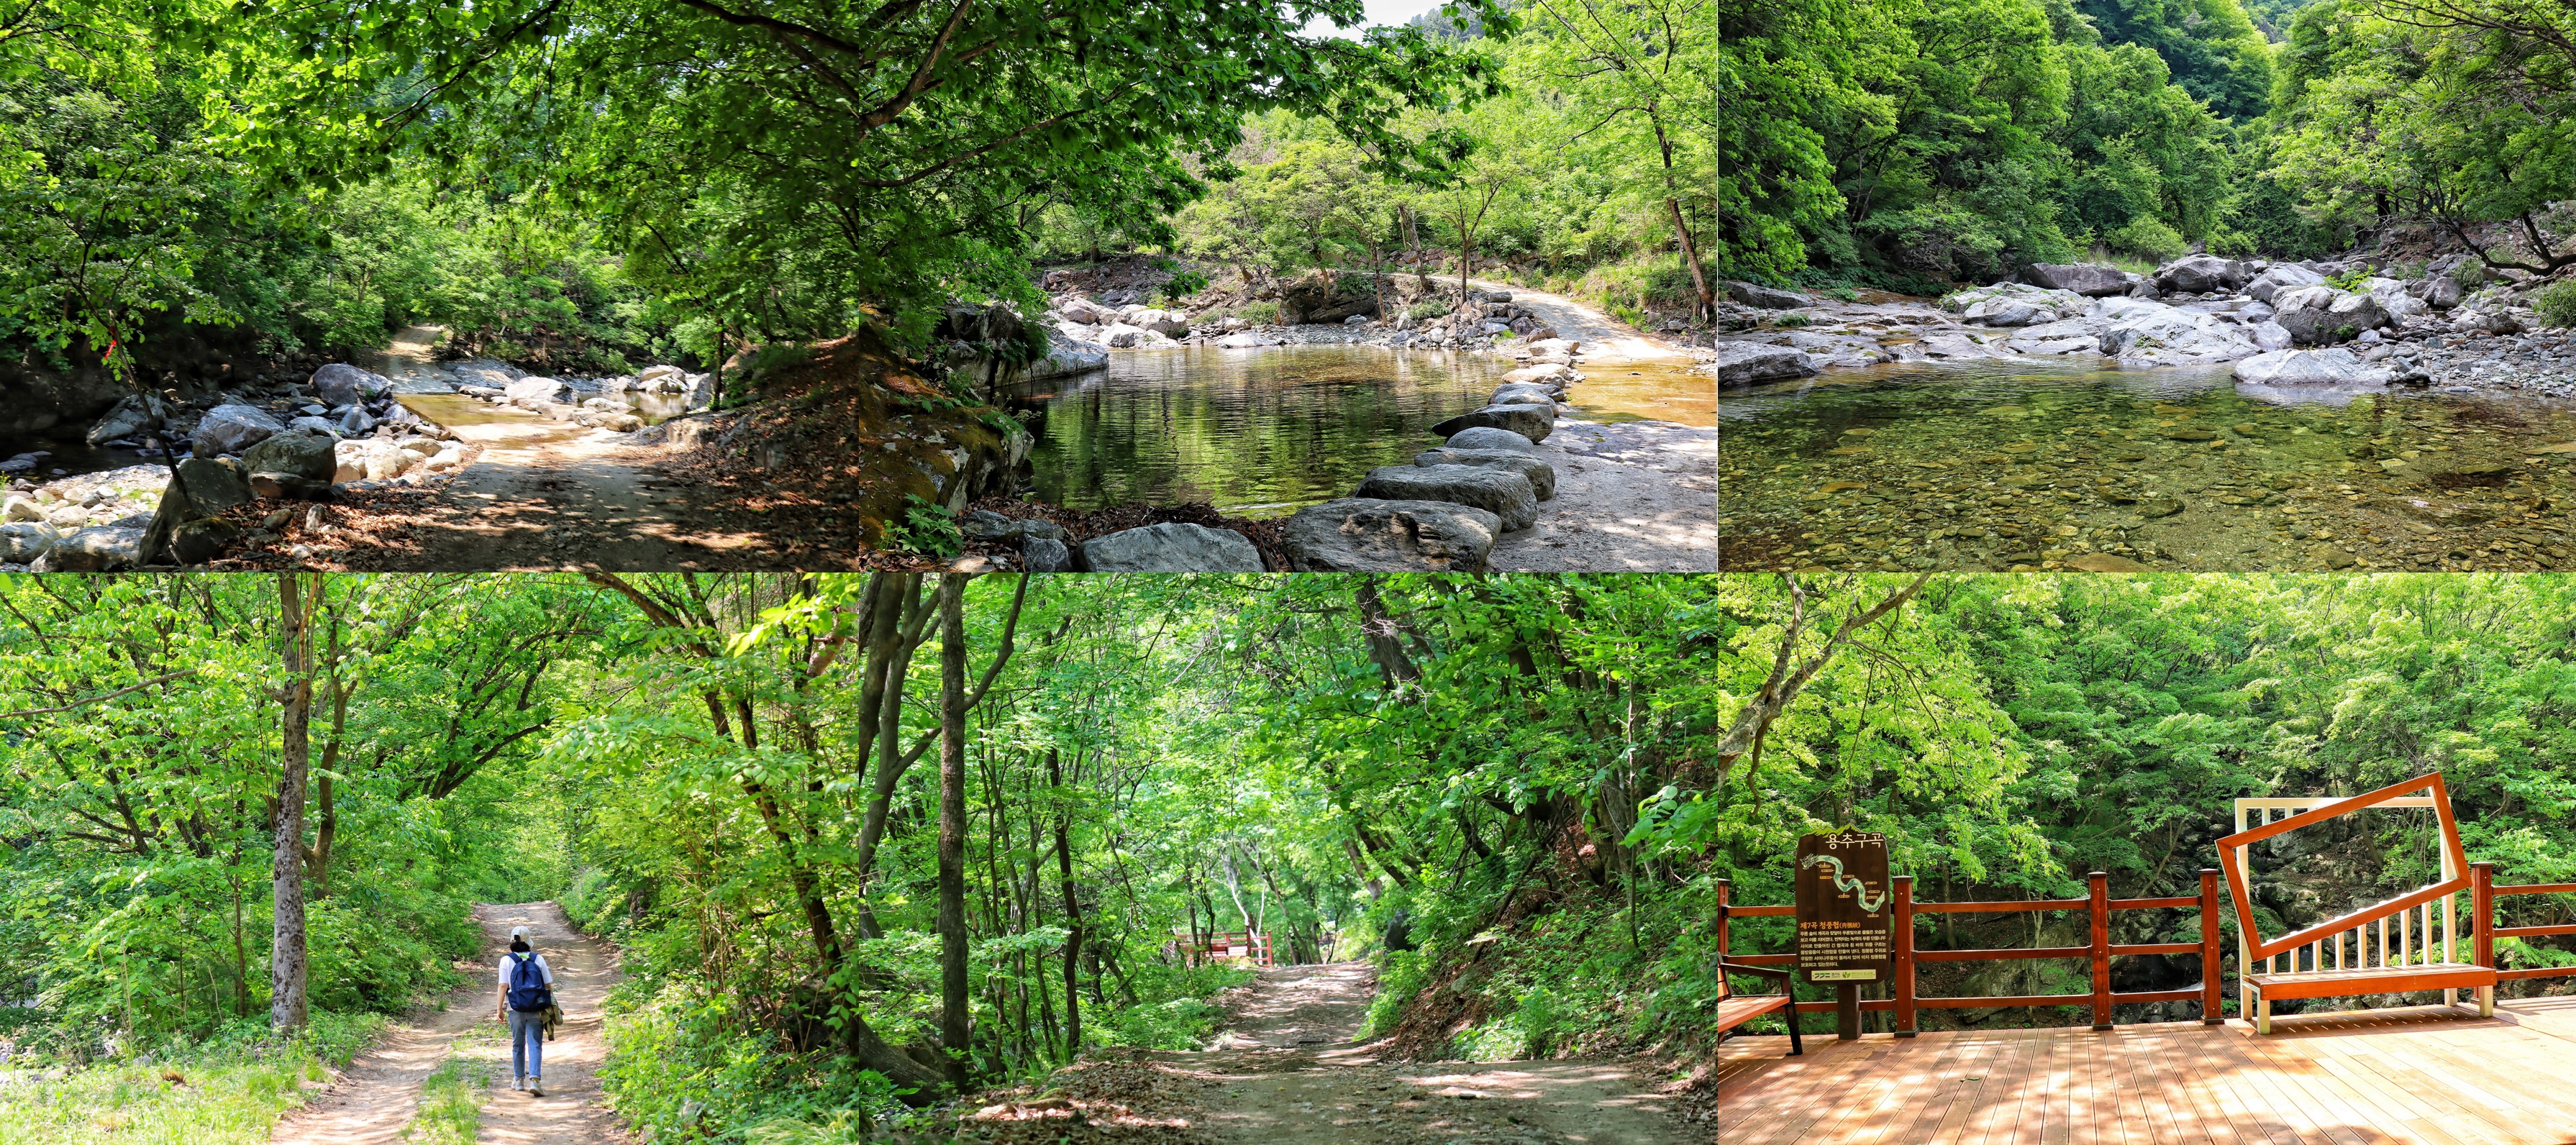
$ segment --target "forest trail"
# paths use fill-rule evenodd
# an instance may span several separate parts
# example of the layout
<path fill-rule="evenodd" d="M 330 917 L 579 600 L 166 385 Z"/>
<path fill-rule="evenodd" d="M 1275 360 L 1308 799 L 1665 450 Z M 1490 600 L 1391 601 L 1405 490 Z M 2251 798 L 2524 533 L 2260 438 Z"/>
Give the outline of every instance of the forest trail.
<path fill-rule="evenodd" d="M 446 998 L 441 1007 L 393 1028 L 381 1043 L 360 1057 L 308 1106 L 281 1121 L 272 1138 L 275 1145 L 400 1145 L 417 1108 L 424 1079 L 451 1054 L 482 1065 L 494 1084 L 484 1107 L 479 1143 L 619 1144 L 628 1138 L 601 1101 L 595 1071 L 606 1055 L 601 1036 L 601 1002 L 621 976 L 615 952 L 605 943 L 579 935 L 553 901 L 516 904 L 477 904 L 472 912 L 485 933 L 485 947 L 468 984 Z M 495 989 L 492 977 L 513 925 L 528 925 L 534 945 L 555 972 L 557 999 L 567 1018 L 544 1049 L 544 1099 L 509 1090 L 510 1052 L 506 1034 L 491 1016 Z"/>
<path fill-rule="evenodd" d="M 1596 363 L 1673 360 L 1688 360 L 1686 354 L 1611 317 L 1585 303 L 1573 299 L 1512 284 L 1469 278 L 1468 282 L 1483 289 L 1511 292 L 1513 302 L 1526 308 L 1556 330 L 1559 337 L 1581 343 L 1579 352 Z"/>
<path fill-rule="evenodd" d="M 1235 1008 L 1235 1021 L 1209 1053 L 1153 1055 L 1169 1068 L 1217 1084 L 1205 1101 L 1204 1126 L 1214 1140 L 1233 1145 L 1668 1145 L 1689 1139 L 1648 1063 L 1625 1061 L 1563 1061 L 1406 1063 L 1380 1060 L 1381 1043 L 1356 1043 L 1375 988 L 1366 963 L 1336 963 L 1265 970 Z"/>

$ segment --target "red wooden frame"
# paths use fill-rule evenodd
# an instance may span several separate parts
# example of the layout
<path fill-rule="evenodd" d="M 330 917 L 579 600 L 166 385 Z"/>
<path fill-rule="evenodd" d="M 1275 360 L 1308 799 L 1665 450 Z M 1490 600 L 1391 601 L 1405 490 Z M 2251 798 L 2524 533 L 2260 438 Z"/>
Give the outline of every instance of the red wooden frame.
<path fill-rule="evenodd" d="M 2250 956 L 2262 960 L 2463 890 L 2470 886 L 2469 869 L 2441 775 L 2437 771 L 2223 837 L 2216 842 L 2243 934 L 2249 937 Z M 2249 888 L 2239 848 L 2297 829 L 2406 796 L 2417 791 L 2430 791 L 2451 869 L 2463 874 L 2269 941 L 2262 941 L 2251 907 Z"/>

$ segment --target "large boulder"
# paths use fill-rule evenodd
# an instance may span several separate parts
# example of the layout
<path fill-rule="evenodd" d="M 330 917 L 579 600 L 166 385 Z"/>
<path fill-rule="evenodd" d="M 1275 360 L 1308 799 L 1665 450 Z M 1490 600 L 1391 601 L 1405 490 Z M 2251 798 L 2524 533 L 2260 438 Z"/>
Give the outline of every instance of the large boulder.
<path fill-rule="evenodd" d="M 1537 445 L 1533 440 L 1513 431 L 1487 427 L 1472 427 L 1448 436 L 1447 448 L 1482 450 L 1506 450 L 1536 455 Z"/>
<path fill-rule="evenodd" d="M 1259 348 L 1280 345 L 1280 340 L 1247 330 L 1228 334 L 1213 343 L 1217 348 Z"/>
<path fill-rule="evenodd" d="M 1357 498 L 1400 501 L 1417 500 L 1442 501 L 1474 506 L 1497 515 L 1506 531 L 1525 529 L 1535 523 L 1537 500 L 1531 481 L 1516 472 L 1484 466 L 1460 465 L 1389 466 L 1373 469 L 1352 495 Z"/>
<path fill-rule="evenodd" d="M 2258 349 L 2266 352 L 2289 349 L 2295 342 L 2289 331 L 2276 321 L 2267 319 L 2255 323 L 2249 328 L 2254 342 Z"/>
<path fill-rule="evenodd" d="M 59 539 L 31 565 L 35 572 L 101 572 L 130 567 L 142 561 L 141 547 L 146 530 L 143 526 L 104 525 L 81 529 Z"/>
<path fill-rule="evenodd" d="M 2280 291 L 2318 285 L 2324 282 L 2323 276 L 2298 264 L 2284 263 L 2272 266 L 2250 281 L 2246 292 L 2259 301 L 2277 305 L 2276 296 Z"/>
<path fill-rule="evenodd" d="M 1082 553 L 1091 572 L 1265 572 L 1258 548 L 1240 533 L 1193 524 L 1168 522 L 1116 532 L 1083 542 Z"/>
<path fill-rule="evenodd" d="M 569 384 L 550 377 L 528 376 L 509 382 L 504 388 L 505 397 L 512 404 L 527 409 L 541 411 L 546 405 L 566 401 L 573 394 Z"/>
<path fill-rule="evenodd" d="M 311 384 L 318 398 L 325 403 L 334 406 L 357 403 L 390 393 L 391 381 L 372 372 L 343 363 L 331 363 L 318 368 L 311 378 Z"/>
<path fill-rule="evenodd" d="M 1102 307 L 1088 299 L 1076 296 L 1060 301 L 1055 309 L 1068 321 L 1088 326 L 1106 325 L 1117 320 L 1117 315 L 1114 310 Z"/>
<path fill-rule="evenodd" d="M 1552 432 L 1555 418 L 1555 408 L 1552 402 L 1488 406 L 1435 423 L 1430 430 L 1445 438 L 1467 428 L 1485 427 L 1509 430 L 1520 434 L 1535 442 L 1542 441 Z"/>
<path fill-rule="evenodd" d="M 118 401 L 91 429 L 85 437 L 87 444 L 97 446 L 107 441 L 137 437 L 152 425 L 168 416 L 167 406 L 155 395 L 129 394 Z"/>
<path fill-rule="evenodd" d="M 2331 345 L 2350 340 L 2361 331 L 2388 325 L 2388 315 L 2370 295 L 2349 293 L 2329 286 L 2317 285 L 2281 291 L 2271 301 L 2277 312 L 2274 320 L 2290 333 L 2296 345 Z"/>
<path fill-rule="evenodd" d="M 2372 366 L 2344 348 L 2317 350 L 2284 350 L 2272 351 L 2239 361 L 2233 367 L 2234 378 L 2250 384 L 2273 386 L 2302 385 L 2373 386 L 2385 385 L 2393 376 L 2390 371 Z"/>
<path fill-rule="evenodd" d="M 1792 348 L 1740 341 L 1720 341 L 1716 350 L 1720 385 L 1747 384 L 1774 379 L 1812 376 L 1819 371 L 1805 352 Z"/>
<path fill-rule="evenodd" d="M 1939 299 L 1939 307 L 1959 313 L 1967 320 L 1992 325 L 2016 326 L 2057 321 L 2062 317 L 2082 312 L 2085 304 L 2082 297 L 2072 292 L 2007 281 L 1956 292 Z"/>
<path fill-rule="evenodd" d="M 1350 276 L 1350 280 L 1319 270 L 1312 270 L 1283 285 L 1280 298 L 1283 320 L 1291 324 L 1336 324 L 1353 315 L 1378 316 L 1376 293 L 1365 285 L 1365 276 Z"/>
<path fill-rule="evenodd" d="M 2158 289 L 2165 293 L 2205 293 L 2234 290 L 2245 286 L 2251 276 L 2249 268 L 2243 263 L 2206 254 L 2192 254 L 2169 262 L 2157 268 L 2153 278 Z"/>
<path fill-rule="evenodd" d="M 1738 303 L 1760 309 L 1792 309 L 1812 305 L 1814 300 L 1807 295 L 1744 281 L 1729 280 L 1724 283 L 1727 297 Z"/>
<path fill-rule="evenodd" d="M 253 499 L 243 469 L 233 462 L 220 458 L 192 457 L 179 462 L 176 467 L 180 485 L 184 486 L 195 510 L 194 516 L 212 516 Z"/>
<path fill-rule="evenodd" d="M 190 440 L 191 449 L 199 456 L 212 456 L 238 453 L 274 434 L 283 431 L 285 427 L 265 411 L 253 406 L 228 403 L 219 405 L 208 411 L 201 419 Z"/>
<path fill-rule="evenodd" d="M 2429 274 L 2409 285 L 2409 293 L 2433 309 L 2448 309 L 2458 306 L 2464 293 L 2460 282 L 2451 276 Z"/>
<path fill-rule="evenodd" d="M 1292 572 L 1428 571 L 1483 572 L 1490 549 L 1502 529 L 1498 516 L 1483 509 L 1449 502 L 1347 498 L 1308 507 L 1289 518 L 1281 541 Z"/>
<path fill-rule="evenodd" d="M 1176 311 L 1149 308 L 1135 311 L 1127 315 L 1123 320 L 1129 324 L 1168 337 L 1176 338 L 1187 334 L 1190 328 L 1186 315 Z"/>
<path fill-rule="evenodd" d="M 2401 325 L 2413 316 L 2427 312 L 2430 308 L 2429 303 L 2411 293 L 2409 282 L 2381 277 L 2372 277 L 2360 283 L 2361 292 L 2367 294 L 2387 316 L 2391 325 Z"/>
<path fill-rule="evenodd" d="M 1416 466 L 1459 465 L 1485 466 L 1519 473 L 1531 483 L 1536 498 L 1542 501 L 1552 499 L 1555 491 L 1555 472 L 1552 465 L 1534 454 L 1508 449 L 1474 449 L 1443 447 L 1424 451 L 1414 458 Z"/>
<path fill-rule="evenodd" d="M 29 563 L 40 557 L 56 543 L 61 534 L 51 525 L 43 521 L 12 521 L 0 526 L 0 562 L 19 564 Z"/>
<path fill-rule="evenodd" d="M 1111 348 L 1143 348 L 1172 345 L 1171 340 L 1152 331 L 1123 322 L 1109 325 L 1101 334 L 1101 342 Z"/>
<path fill-rule="evenodd" d="M 2033 284 L 2049 289 L 2070 291 L 2079 295 L 2096 297 L 2126 294 L 2131 284 L 2130 275 L 2114 267 L 2091 264 L 2036 264 L 2027 269 L 2026 278 Z"/>
<path fill-rule="evenodd" d="M 1071 376 L 1106 368 L 1108 355 L 1105 347 L 1092 343 L 1073 341 L 1054 341 L 1045 357 L 1030 364 L 1021 380 L 1032 381 Z"/>
<path fill-rule="evenodd" d="M 2127 315 L 2107 325 L 2099 336 L 2098 352 L 2134 365 L 2177 365 L 2222 362 L 2249 356 L 2259 351 L 2248 329 L 2234 322 L 2210 313 L 2130 300 Z"/>
<path fill-rule="evenodd" d="M 307 429 L 292 429 L 266 438 L 243 455 L 243 471 L 281 473 L 327 482 L 334 477 L 336 439 L 328 433 Z"/>

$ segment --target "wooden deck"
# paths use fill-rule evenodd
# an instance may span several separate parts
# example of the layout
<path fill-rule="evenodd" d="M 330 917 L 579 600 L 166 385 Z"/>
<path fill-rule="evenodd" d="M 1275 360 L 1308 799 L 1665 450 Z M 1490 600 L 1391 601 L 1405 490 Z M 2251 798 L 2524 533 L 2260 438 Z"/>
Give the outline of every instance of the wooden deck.
<path fill-rule="evenodd" d="M 1810 1034 L 1803 1057 L 1789 1058 L 1786 1036 L 1734 1038 L 1719 1049 L 1718 1141 L 1726 1145 L 2029 1145 L 2202 1142 L 2351 1145 L 2387 1142 L 2576 1143 L 2576 996 L 2498 1001 L 2495 1018 L 2481 1019 L 2468 1007 L 2420 1006 L 2335 1015 L 2276 1017 L 2274 1034 L 2259 1038 L 2241 1020 L 2212 1028 L 2195 1022 L 2127 1025 L 2099 1034 L 2083 1027 L 1930 1033 L 1906 1041 L 1877 1033 L 1852 1043 Z"/>

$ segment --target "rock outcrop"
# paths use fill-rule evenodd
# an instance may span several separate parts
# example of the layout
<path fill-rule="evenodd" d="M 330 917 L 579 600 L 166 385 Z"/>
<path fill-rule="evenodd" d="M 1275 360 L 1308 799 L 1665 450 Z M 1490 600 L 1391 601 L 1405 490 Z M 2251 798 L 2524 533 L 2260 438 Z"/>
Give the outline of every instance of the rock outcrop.
<path fill-rule="evenodd" d="M 1502 530 L 1499 518 L 1487 510 L 1449 502 L 1345 498 L 1306 508 L 1289 518 L 1281 542 L 1292 572 L 1428 571 L 1483 572 L 1493 543 Z"/>

